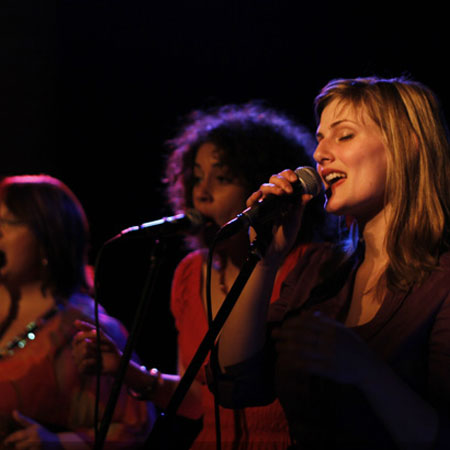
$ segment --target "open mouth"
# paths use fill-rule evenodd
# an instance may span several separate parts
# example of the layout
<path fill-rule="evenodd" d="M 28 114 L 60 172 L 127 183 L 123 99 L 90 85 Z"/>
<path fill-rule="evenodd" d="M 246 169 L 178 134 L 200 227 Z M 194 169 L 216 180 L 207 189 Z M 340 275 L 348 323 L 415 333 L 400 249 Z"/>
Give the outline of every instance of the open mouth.
<path fill-rule="evenodd" d="M 325 182 L 330 186 L 343 179 L 347 178 L 346 174 L 345 174 L 341 172 L 330 172 L 332 173 L 328 173 L 324 178 Z"/>

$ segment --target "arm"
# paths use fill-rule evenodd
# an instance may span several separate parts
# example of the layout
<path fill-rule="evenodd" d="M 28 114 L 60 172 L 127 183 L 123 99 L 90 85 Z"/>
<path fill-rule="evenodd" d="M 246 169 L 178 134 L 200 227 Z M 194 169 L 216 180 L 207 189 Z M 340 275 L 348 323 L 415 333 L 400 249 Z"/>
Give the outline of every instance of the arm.
<path fill-rule="evenodd" d="M 277 270 L 277 266 L 259 262 L 253 272 L 225 324 L 221 333 L 218 345 L 218 360 L 221 371 L 225 371 L 227 367 L 242 363 L 261 352 L 265 344 L 267 314 L 271 293 Z"/>
<path fill-rule="evenodd" d="M 158 408 L 165 409 L 178 385 L 181 375 L 161 373 L 155 369 L 148 370 L 134 361 L 130 360 L 125 376 L 124 382 L 135 399 L 152 401 Z M 75 336 L 72 342 L 72 352 L 75 363 L 80 373 L 87 375 L 95 375 L 96 367 L 96 331 L 94 325 L 77 319 L 75 325 L 79 331 Z M 113 375 L 117 372 L 122 354 L 116 342 L 109 336 L 101 330 L 100 342 L 101 340 L 102 375 Z M 195 380 L 179 408 L 178 413 L 191 419 L 198 419 L 202 416 L 201 401 L 201 384 Z M 179 361 L 179 369 L 182 374 L 184 370 Z"/>
<path fill-rule="evenodd" d="M 73 431 L 90 446 L 94 439 L 93 419 L 97 393 L 96 384 L 96 377 L 80 374 L 73 357 L 74 349 L 74 343 L 71 349 L 69 344 L 59 353 L 55 363 L 59 387 L 62 392 L 67 392 L 67 401 L 68 429 Z M 106 439 L 106 446 L 124 444 L 133 446 L 143 441 L 149 433 L 156 414 L 152 403 L 142 402 L 137 400 L 128 395 L 126 388 L 122 386 L 113 414 Z M 119 345 L 123 345 L 127 337 L 125 329 L 116 319 L 102 314 L 100 318 L 102 327 Z M 106 376 L 100 378 L 99 417 L 101 418 L 106 407 L 114 380 L 113 376 Z"/>
<path fill-rule="evenodd" d="M 167 405 L 179 383 L 180 375 L 184 373 L 184 363 L 189 363 L 191 356 L 190 352 L 196 345 L 196 339 L 201 340 L 203 319 L 202 311 L 197 309 L 199 304 L 202 309 L 201 299 L 197 305 L 196 300 L 199 290 L 196 286 L 200 279 L 203 256 L 202 252 L 193 252 L 181 261 L 175 272 L 172 284 L 171 301 L 171 310 L 176 321 L 176 325 L 179 332 L 179 348 L 178 375 L 160 373 L 152 369 L 150 372 L 138 364 L 131 361 L 125 375 L 125 383 L 129 388 L 129 392 L 134 391 L 137 397 L 149 400 L 162 409 L 166 409 Z M 90 324 L 79 322 L 75 323 L 79 330 L 73 342 L 74 358 L 80 371 L 85 374 L 91 374 L 95 372 L 96 354 L 96 339 L 94 327 Z M 203 415 L 202 400 L 203 386 L 204 382 L 200 373 L 200 379 L 194 381 L 178 410 L 178 414 L 191 419 L 198 419 Z M 102 374 L 114 374 L 119 366 L 121 354 L 117 341 L 106 334 L 102 331 L 100 336 L 102 357 Z M 194 330 L 189 320 L 190 315 L 196 320 Z"/>
<path fill-rule="evenodd" d="M 134 393 L 135 398 L 152 401 L 156 405 L 164 409 L 168 402 L 179 381 L 179 375 L 163 374 L 154 369 L 149 371 L 144 367 L 132 360 L 130 360 L 125 376 L 124 382 Z M 96 368 L 96 333 L 95 326 L 89 323 L 80 320 L 76 320 L 75 325 L 79 331 L 75 336 L 72 342 L 72 352 L 74 359 L 80 373 L 91 375 L 95 374 Z M 114 375 L 118 370 L 122 353 L 115 341 L 107 334 L 101 330 L 100 342 L 102 371 L 102 375 Z"/>
<path fill-rule="evenodd" d="M 373 353 L 364 341 L 342 324 L 319 313 L 315 312 L 290 317 L 273 334 L 278 350 L 278 363 L 291 371 L 290 378 L 295 378 L 297 374 L 308 373 L 328 378 L 338 383 L 354 385 L 365 395 L 372 409 L 382 422 L 400 448 L 407 449 L 411 448 L 432 449 L 436 437 L 438 426 L 438 414 L 430 404 L 404 382 L 391 368 L 388 364 Z"/>
<path fill-rule="evenodd" d="M 136 392 L 138 398 L 151 401 L 157 406 L 162 409 L 166 409 L 173 394 L 177 388 L 180 380 L 180 375 L 158 373 L 153 369 L 149 371 L 145 370 L 142 366 L 138 366 L 135 362 L 131 361 L 126 374 L 125 382 L 129 388 Z M 201 406 L 201 384 L 195 379 L 178 410 L 178 414 L 193 420 L 199 419 L 203 413 Z M 182 374 L 184 369 L 179 361 L 179 369 Z"/>
<path fill-rule="evenodd" d="M 433 449 L 439 423 L 437 411 L 427 402 L 398 377 L 388 365 L 382 362 L 378 362 L 373 365 L 369 376 L 360 380 L 358 385 L 368 400 L 376 414 L 380 417 L 384 424 L 401 448 L 408 449 L 415 449 L 419 443 L 421 449 Z"/>
<path fill-rule="evenodd" d="M 43 443 L 44 446 L 50 446 L 55 449 L 73 448 L 75 444 L 77 449 L 81 450 L 90 448 L 82 438 L 78 434 L 69 432 L 59 433 L 53 433 L 35 421 L 17 411 L 13 411 L 12 417 L 21 429 L 10 434 L 3 442 L 4 445 L 16 448 L 24 448 L 33 447 Z"/>
<path fill-rule="evenodd" d="M 267 314 L 271 294 L 277 271 L 285 256 L 292 246 L 299 229 L 304 206 L 312 197 L 304 195 L 300 207 L 283 215 L 281 223 L 274 227 L 273 239 L 263 259 L 256 266 L 231 314 L 225 324 L 220 337 L 218 354 L 219 364 L 222 371 L 229 367 L 253 357 L 263 349 L 265 342 Z M 283 195 L 293 193 L 292 183 L 297 181 L 297 176 L 289 169 L 269 178 L 270 183 L 263 185 L 260 190 L 252 195 L 247 202 L 248 207 L 252 205 L 268 194 Z"/>

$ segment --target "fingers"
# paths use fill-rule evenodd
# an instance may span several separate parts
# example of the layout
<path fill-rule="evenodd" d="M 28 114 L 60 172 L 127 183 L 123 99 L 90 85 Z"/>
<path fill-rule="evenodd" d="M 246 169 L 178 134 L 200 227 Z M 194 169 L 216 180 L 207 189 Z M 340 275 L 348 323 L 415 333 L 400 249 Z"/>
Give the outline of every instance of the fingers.
<path fill-rule="evenodd" d="M 12 447 L 17 450 L 39 450 L 45 448 L 62 448 L 61 443 L 57 434 L 51 432 L 41 425 L 30 418 L 25 416 L 17 411 L 13 411 L 12 416 L 14 419 L 23 429 L 22 429 L 10 434 L 3 442 L 2 449 L 4 445 Z"/>
<path fill-rule="evenodd" d="M 263 196 L 263 194 L 261 190 L 259 190 L 250 195 L 246 202 L 247 207 L 249 207 L 258 202 Z"/>
<path fill-rule="evenodd" d="M 87 341 L 94 342 L 95 342 L 96 337 L 96 333 L 94 329 L 93 331 L 83 332 L 79 332 L 73 337 L 72 341 L 72 345 L 75 346 Z"/>
<path fill-rule="evenodd" d="M 272 176 L 269 180 L 269 185 L 273 185 L 274 192 L 271 192 L 275 194 L 280 194 L 284 193 L 289 194 L 293 193 L 294 189 L 292 183 L 298 182 L 298 178 L 294 171 L 288 169 L 281 172 L 277 174 Z"/>
<path fill-rule="evenodd" d="M 78 321 L 77 328 L 81 328 L 86 331 L 79 331 L 74 337 L 72 341 L 72 354 L 79 372 L 86 374 L 91 374 L 95 372 L 97 365 L 97 353 L 96 330 L 91 327 L 90 324 L 83 324 Z M 101 343 L 100 347 L 103 352 L 106 344 L 102 343 L 102 339 L 100 339 Z"/>
<path fill-rule="evenodd" d="M 24 448 L 23 444 L 28 437 L 27 431 L 25 430 L 20 430 L 15 432 L 14 432 L 7 437 L 3 442 L 4 445 L 13 447 L 17 449 L 22 448 Z"/>
<path fill-rule="evenodd" d="M 97 372 L 97 359 L 95 358 L 83 358 L 78 364 L 78 369 L 81 374 L 86 374 L 91 375 Z"/>
<path fill-rule="evenodd" d="M 23 429 L 17 431 L 10 434 L 3 442 L 4 445 L 13 447 L 16 449 L 20 449 L 33 448 L 39 443 L 38 432 L 38 424 L 33 420 L 23 415 L 16 410 L 12 414 L 13 419 L 20 425 Z"/>
<path fill-rule="evenodd" d="M 114 340 L 100 330 L 99 339 L 100 345 L 98 348 L 97 332 L 94 326 L 88 323 L 80 321 L 76 321 L 75 325 L 80 331 L 77 332 L 72 341 L 72 355 L 79 372 L 82 374 L 91 375 L 97 372 L 100 365 L 103 374 L 107 374 L 116 373 L 121 356 L 121 352 L 115 343 Z"/>
<path fill-rule="evenodd" d="M 74 323 L 75 327 L 81 331 L 86 331 L 95 330 L 95 326 L 93 324 L 80 320 L 75 320 Z"/>
<path fill-rule="evenodd" d="M 36 423 L 36 422 L 30 418 L 27 417 L 16 410 L 14 410 L 12 414 L 13 417 L 16 422 L 20 425 L 24 427 L 26 427 L 37 424 Z"/>
<path fill-rule="evenodd" d="M 75 327 L 81 330 L 74 335 L 72 342 L 75 346 L 76 345 L 81 342 L 85 341 L 96 342 L 97 336 L 97 331 L 95 326 L 86 322 L 76 320 L 74 323 Z M 100 332 L 100 343 L 104 345 L 105 347 L 112 346 L 113 342 L 110 337 L 105 334 L 101 329 Z"/>
<path fill-rule="evenodd" d="M 297 175 L 292 170 L 288 169 L 281 172 L 275 175 L 272 175 L 268 183 L 261 185 L 260 189 L 252 194 L 247 201 L 247 206 L 249 207 L 261 200 L 269 194 L 280 195 L 287 194 L 291 194 L 293 191 L 292 183 L 295 183 L 298 179 Z"/>

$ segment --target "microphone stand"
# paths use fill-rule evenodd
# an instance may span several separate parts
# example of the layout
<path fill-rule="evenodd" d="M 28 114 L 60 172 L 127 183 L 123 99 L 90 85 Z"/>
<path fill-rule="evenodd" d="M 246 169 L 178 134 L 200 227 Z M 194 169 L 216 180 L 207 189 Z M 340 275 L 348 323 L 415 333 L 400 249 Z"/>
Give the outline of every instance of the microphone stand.
<path fill-rule="evenodd" d="M 120 362 L 102 419 L 100 427 L 95 439 L 94 450 L 102 450 L 106 437 L 125 376 L 137 338 L 141 330 L 149 308 L 150 303 L 149 298 L 151 298 L 161 263 L 161 255 L 163 255 L 165 246 L 156 238 L 150 257 L 150 267 L 132 325 Z"/>
<path fill-rule="evenodd" d="M 172 396 L 166 410 L 159 415 L 147 440 L 144 448 L 150 450 L 164 450 L 171 449 L 176 450 L 167 440 L 170 436 L 175 437 L 172 431 L 176 413 L 183 399 L 187 393 L 209 352 L 213 347 L 217 337 L 240 295 L 256 265 L 262 257 L 262 250 L 255 241 L 251 244 L 249 253 L 244 264 L 219 310 L 216 315 L 192 359 Z"/>

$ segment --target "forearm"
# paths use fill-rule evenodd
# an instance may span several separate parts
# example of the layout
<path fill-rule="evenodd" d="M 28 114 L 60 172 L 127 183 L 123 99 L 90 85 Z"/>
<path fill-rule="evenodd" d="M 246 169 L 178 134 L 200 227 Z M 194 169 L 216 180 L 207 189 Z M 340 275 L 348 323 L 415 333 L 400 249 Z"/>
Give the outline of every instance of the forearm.
<path fill-rule="evenodd" d="M 165 408 L 171 396 L 175 390 L 179 382 L 179 375 L 166 374 L 148 370 L 144 367 L 139 365 L 131 360 L 125 376 L 125 384 L 143 400 L 147 400 L 151 401 L 157 406 L 161 408 Z"/>
<path fill-rule="evenodd" d="M 408 386 L 404 381 L 399 378 L 387 364 L 379 363 L 371 371 L 371 376 L 365 379 L 360 383 L 360 387 L 376 413 L 383 422 L 401 449 L 431 449 L 438 432 L 438 416 L 435 409 Z"/>
<path fill-rule="evenodd" d="M 125 383 L 140 399 L 151 401 L 158 407 L 162 409 L 166 409 L 173 394 L 177 388 L 181 377 L 178 375 L 162 373 L 156 376 L 141 366 L 132 361 L 131 362 L 126 374 Z M 197 419 L 201 417 L 203 413 L 201 398 L 201 386 L 199 382 L 195 380 L 186 394 L 178 410 L 178 414 L 193 419 Z"/>
<path fill-rule="evenodd" d="M 264 346 L 266 334 L 266 327 L 268 307 L 276 274 L 276 266 L 260 262 L 256 266 L 233 310 L 227 320 L 223 328 L 220 338 L 218 348 L 218 359 L 222 372 L 226 367 L 235 365 L 252 357 L 260 351 Z"/>
<path fill-rule="evenodd" d="M 66 432 L 62 433 L 58 433 L 58 436 L 62 449 L 73 450 L 74 448 L 78 450 L 89 449 L 93 447 L 86 442 L 77 434 L 72 432 Z"/>

